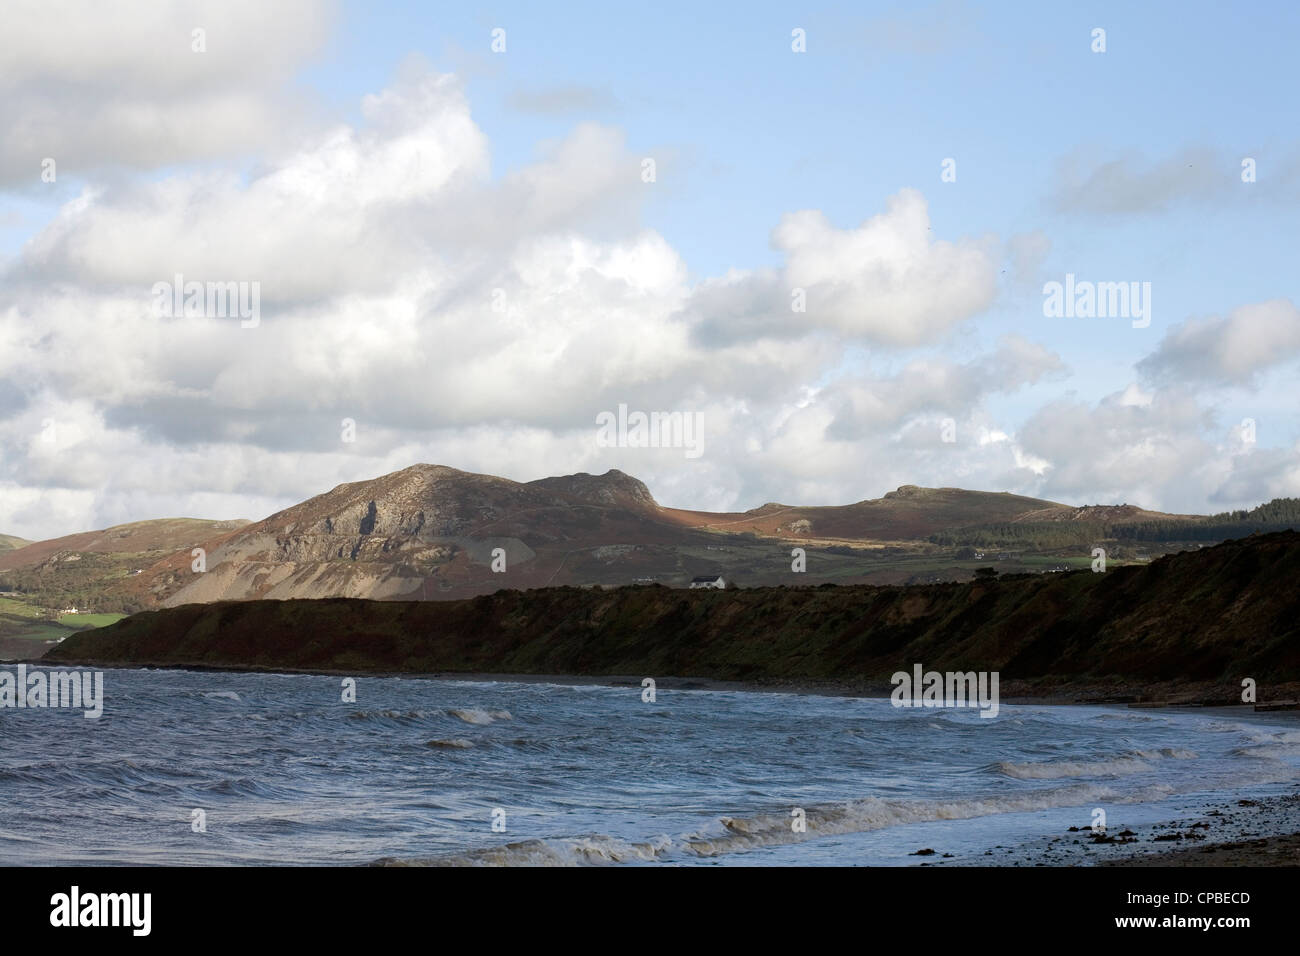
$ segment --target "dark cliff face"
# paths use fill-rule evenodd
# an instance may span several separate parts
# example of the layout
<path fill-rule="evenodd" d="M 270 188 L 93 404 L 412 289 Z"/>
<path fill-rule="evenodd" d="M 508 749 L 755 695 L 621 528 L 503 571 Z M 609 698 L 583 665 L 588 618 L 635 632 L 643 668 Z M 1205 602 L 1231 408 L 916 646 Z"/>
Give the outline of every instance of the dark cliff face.
<path fill-rule="evenodd" d="M 881 681 L 918 663 L 931 670 L 998 670 L 1004 682 L 1214 682 L 1227 691 L 1250 677 L 1263 687 L 1300 678 L 1300 534 L 1285 531 L 1167 557 L 1147 566 L 919 587 L 760 588 L 729 591 L 684 591 L 655 586 L 604 591 L 567 588 L 501 592 L 469 600 L 444 602 L 375 602 L 352 600 L 221 602 L 139 614 L 107 628 L 75 635 L 46 655 L 46 661 L 370 671 L 663 675 L 738 680 Z"/>

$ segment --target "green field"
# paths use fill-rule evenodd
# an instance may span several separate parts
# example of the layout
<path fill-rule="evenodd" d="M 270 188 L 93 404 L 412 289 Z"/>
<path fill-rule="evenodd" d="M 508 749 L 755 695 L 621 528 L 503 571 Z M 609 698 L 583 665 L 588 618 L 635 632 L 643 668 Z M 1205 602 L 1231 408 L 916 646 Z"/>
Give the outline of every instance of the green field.
<path fill-rule="evenodd" d="M 26 618 L 38 618 L 42 615 L 40 609 L 19 599 L 7 597 L 0 597 L 0 617 L 12 616 Z"/>
<path fill-rule="evenodd" d="M 1062 566 L 1073 569 L 1090 569 L 1093 558 L 1089 555 L 1080 556 L 1074 555 L 1064 557 L 1048 555 L 1025 555 L 1016 562 L 1034 570 L 1041 570 L 1045 567 L 1051 567 Z M 1120 565 L 1134 562 L 1123 561 L 1108 557 L 1107 565 Z"/>
<path fill-rule="evenodd" d="M 0 551 L 13 550 L 23 547 L 30 543 L 28 540 L 5 534 L 0 534 Z"/>
<path fill-rule="evenodd" d="M 94 628 L 106 626 L 124 618 L 126 614 L 116 613 L 89 613 L 87 614 L 60 614 L 58 618 L 58 624 L 78 630 L 90 627 Z"/>
<path fill-rule="evenodd" d="M 38 656 L 55 643 L 79 631 L 108 625 L 122 619 L 125 615 L 117 613 L 87 614 L 60 614 L 53 620 L 46 609 L 18 598 L 0 596 L 0 659 L 24 659 Z"/>

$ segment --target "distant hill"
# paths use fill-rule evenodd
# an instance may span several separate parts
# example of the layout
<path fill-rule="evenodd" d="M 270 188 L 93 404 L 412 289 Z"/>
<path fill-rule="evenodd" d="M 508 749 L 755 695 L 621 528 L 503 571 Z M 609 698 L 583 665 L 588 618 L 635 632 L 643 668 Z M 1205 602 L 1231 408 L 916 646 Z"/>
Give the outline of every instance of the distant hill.
<path fill-rule="evenodd" d="M 1112 562 L 1145 561 L 1164 553 L 1260 530 L 1248 522 L 1162 514 L 1126 504 L 1079 507 L 1010 493 L 905 485 L 878 498 L 830 507 L 768 503 L 746 512 L 718 513 L 662 507 L 640 480 L 617 470 L 517 481 L 422 463 L 374 479 L 347 483 L 253 523 L 160 520 L 30 544 L 18 552 L 0 552 L 0 590 L 17 587 L 41 604 L 64 600 L 109 612 L 213 601 L 347 597 L 393 600 L 453 600 L 511 588 L 657 583 L 682 588 L 695 576 L 723 577 L 730 585 L 747 587 L 786 584 L 897 584 L 968 580 L 989 548 L 1003 570 L 1052 571 L 1089 564 L 1093 547 L 1104 546 Z M 1289 506 L 1274 504 L 1266 516 L 1285 520 Z M 191 554 L 197 546 L 205 551 L 202 565 Z"/>
<path fill-rule="evenodd" d="M 1074 507 L 1055 505 L 1044 509 L 1027 511 L 1012 519 L 1015 523 L 1062 522 L 1089 524 L 1100 524 L 1142 521 L 1183 521 L 1195 519 L 1200 516 L 1170 514 L 1150 511 L 1133 505 L 1124 504 L 1120 505 L 1098 505 Z"/>
<path fill-rule="evenodd" d="M 736 515 L 662 508 L 642 482 L 615 469 L 599 476 L 582 473 L 522 483 L 425 463 L 368 481 L 350 483 L 207 542 L 207 571 L 193 574 L 188 553 L 180 553 L 148 570 L 132 587 L 141 606 L 236 600 L 342 597 L 435 600 L 486 594 L 499 589 L 591 584 L 615 585 L 640 581 L 684 585 L 694 575 L 717 575 L 750 585 L 791 582 L 790 541 L 822 549 L 811 570 L 815 580 L 869 580 L 871 574 L 899 575 L 882 567 L 883 544 L 908 545 L 934 530 L 976 521 L 1009 520 L 1028 511 L 1067 506 L 1016 495 L 906 486 L 881 498 L 838 507 L 797 507 L 772 504 Z M 493 570 L 493 553 L 504 555 L 504 571 Z"/>
<path fill-rule="evenodd" d="M 951 546 L 1057 548 L 1082 546 L 1090 542 L 1105 540 L 1125 543 L 1131 547 L 1144 547 L 1149 543 L 1189 545 L 1195 543 L 1215 542 L 1249 535 L 1300 528 L 1300 499 L 1276 499 L 1252 509 L 1207 516 L 1167 514 L 1149 511 L 1129 505 L 1047 509 L 1027 512 L 1007 522 L 974 524 L 932 533 L 928 540 L 932 543 Z"/>
<path fill-rule="evenodd" d="M 31 543 L 28 540 L 14 536 L 0 534 L 0 552 L 19 549 Z"/>
<path fill-rule="evenodd" d="M 103 611 L 136 610 L 124 587 L 125 582 L 159 560 L 190 549 L 217 534 L 233 530 L 248 522 L 177 518 L 137 522 L 30 543 L 16 549 L 0 550 L 0 589 L 18 592 L 37 605 L 60 608 L 70 604 Z"/>
<path fill-rule="evenodd" d="M 879 499 L 865 500 L 850 505 L 822 507 L 794 506 L 770 503 L 751 511 L 734 514 L 720 514 L 664 509 L 666 516 L 685 526 L 733 531 L 750 531 L 762 535 L 857 541 L 909 541 L 920 539 L 938 531 L 977 523 L 1011 521 L 1026 513 L 1069 510 L 1067 505 L 1017 495 L 948 488 L 929 489 L 906 484 Z"/>
<path fill-rule="evenodd" d="M 248 523 L 244 521 L 216 521 L 186 518 L 174 518 L 143 521 L 115 526 L 95 531 L 84 532 L 38 542 L 24 542 L 23 554 L 11 553 L 0 555 L 0 571 L 34 566 L 57 554 L 66 553 L 143 553 L 153 551 L 170 551 L 217 532 L 234 529 Z"/>
<path fill-rule="evenodd" d="M 469 600 L 442 602 L 376 602 L 352 600 L 222 602 L 141 613 L 111 626 L 70 637 L 46 655 L 46 661 L 99 664 L 326 670 L 338 672 L 451 672 L 688 677 L 767 682 L 826 682 L 837 686 L 882 687 L 899 670 L 998 671 L 1004 693 L 1079 694 L 1113 698 L 1142 693 L 1196 692 L 1201 699 L 1239 703 L 1243 678 L 1256 680 L 1261 701 L 1295 693 L 1300 671 L 1300 533 L 1283 531 L 1162 558 L 1147 566 L 912 587 L 819 587 L 692 591 L 663 588 L 505 590 Z"/>

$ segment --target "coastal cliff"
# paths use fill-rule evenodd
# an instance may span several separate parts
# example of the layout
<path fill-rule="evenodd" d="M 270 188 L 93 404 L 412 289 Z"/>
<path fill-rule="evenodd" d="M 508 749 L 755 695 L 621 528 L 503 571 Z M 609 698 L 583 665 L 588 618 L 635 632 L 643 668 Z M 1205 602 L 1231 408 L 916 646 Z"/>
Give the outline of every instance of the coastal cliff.
<path fill-rule="evenodd" d="M 376 672 L 675 676 L 772 684 L 795 683 L 881 688 L 892 673 L 920 663 L 928 670 L 1000 671 L 1004 693 L 1044 694 L 1095 687 L 1098 696 L 1122 696 L 1127 688 L 1197 688 L 1202 698 L 1240 703 L 1242 679 L 1257 681 L 1261 699 L 1273 699 L 1300 680 L 1300 533 L 1280 531 L 1165 557 L 1146 566 L 1011 577 L 967 583 L 902 587 L 836 586 L 687 591 L 651 585 L 607 590 L 564 587 L 498 593 L 460 601 L 416 602 L 342 599 L 222 602 L 139 613 L 110 626 L 73 635 L 48 653 L 44 661 L 85 664 Z"/>

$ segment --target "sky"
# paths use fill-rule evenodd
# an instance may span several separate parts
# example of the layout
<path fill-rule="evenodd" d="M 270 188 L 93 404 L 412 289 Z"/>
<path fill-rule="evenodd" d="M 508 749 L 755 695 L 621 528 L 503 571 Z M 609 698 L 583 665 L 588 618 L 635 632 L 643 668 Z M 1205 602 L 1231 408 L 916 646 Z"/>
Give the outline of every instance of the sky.
<path fill-rule="evenodd" d="M 1073 504 L 1128 503 L 1168 512 L 1213 513 L 1300 494 L 1300 267 L 1300 73 L 1293 50 L 1300 6 L 1272 1 L 1231 10 L 1207 3 L 661 3 L 649 7 L 592 3 L 88 2 L 8 0 L 0 45 L 0 532 L 36 539 L 156 517 L 259 518 L 336 485 L 427 462 L 519 480 L 616 468 L 642 479 L 662 505 L 736 511 L 765 504 L 847 504 L 909 484 L 1014 492 Z M 597 421 L 621 409 L 697 421 L 699 447 L 603 437 Z M 1050 307 L 1051 283 L 1131 293 L 1108 314 Z M 209 291 L 237 290 L 244 310 Z"/>

